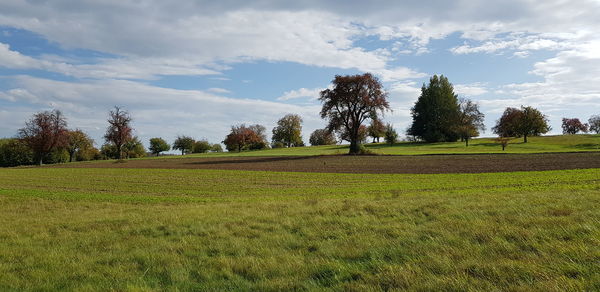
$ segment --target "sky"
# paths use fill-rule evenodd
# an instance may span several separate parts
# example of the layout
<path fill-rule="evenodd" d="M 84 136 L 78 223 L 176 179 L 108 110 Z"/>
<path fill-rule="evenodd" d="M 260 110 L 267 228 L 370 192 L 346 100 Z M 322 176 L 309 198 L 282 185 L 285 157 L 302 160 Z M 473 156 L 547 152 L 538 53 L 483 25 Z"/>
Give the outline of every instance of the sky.
<path fill-rule="evenodd" d="M 513 0 L 461 1 L 432 0 L 428 1 L 318 1 L 236 1 L 86 0 L 78 1 L 56 0 L 2 0 L 0 4 L 0 137 L 12 137 L 34 113 L 58 108 L 67 116 L 69 127 L 83 129 L 101 146 L 109 110 L 117 105 L 131 112 L 135 132 L 146 145 L 151 137 L 161 137 L 171 142 L 180 134 L 217 143 L 222 141 L 233 124 L 262 124 L 270 131 L 281 117 L 291 112 L 303 117 L 303 136 L 306 143 L 313 130 L 324 127 L 327 122 L 320 118 L 319 92 L 329 86 L 335 75 L 372 73 L 379 78 L 387 91 L 392 110 L 382 118 L 402 132 L 411 124 L 410 109 L 419 96 L 421 86 L 434 74 L 442 74 L 448 77 L 458 95 L 476 101 L 485 115 L 486 136 L 494 136 L 490 129 L 506 107 L 534 106 L 549 117 L 553 135 L 560 133 L 562 117 L 586 119 L 600 111 L 600 1 L 517 1 Z"/>

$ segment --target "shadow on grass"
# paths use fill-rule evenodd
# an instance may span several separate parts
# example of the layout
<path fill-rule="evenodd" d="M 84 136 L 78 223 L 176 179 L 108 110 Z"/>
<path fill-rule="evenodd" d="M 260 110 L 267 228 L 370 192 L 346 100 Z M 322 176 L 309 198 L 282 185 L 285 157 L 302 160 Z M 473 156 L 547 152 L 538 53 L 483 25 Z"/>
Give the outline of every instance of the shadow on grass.
<path fill-rule="evenodd" d="M 579 149 L 596 149 L 600 148 L 600 142 L 598 143 L 588 143 L 578 144 L 568 147 L 573 147 Z"/>

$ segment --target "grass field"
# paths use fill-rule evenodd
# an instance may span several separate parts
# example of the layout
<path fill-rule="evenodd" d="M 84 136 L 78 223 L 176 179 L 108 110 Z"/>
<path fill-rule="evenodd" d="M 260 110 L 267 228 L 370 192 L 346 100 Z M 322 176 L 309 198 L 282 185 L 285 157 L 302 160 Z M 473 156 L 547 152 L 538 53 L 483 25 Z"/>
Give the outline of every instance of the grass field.
<path fill-rule="evenodd" d="M 600 151 L 600 135 L 561 135 L 557 136 L 528 137 L 528 143 L 523 143 L 523 138 L 514 138 L 503 152 L 501 146 L 492 138 L 487 138 L 473 139 L 467 148 L 464 142 L 423 143 L 407 142 L 401 142 L 391 146 L 384 143 L 374 144 L 366 144 L 366 149 L 378 154 L 405 155 L 440 154 L 469 154 L 492 153 L 536 153 L 559 152 Z M 348 151 L 348 145 L 329 145 L 325 146 L 302 147 L 274 149 L 258 151 L 251 151 L 239 153 L 214 153 L 187 155 L 190 156 L 261 156 L 284 155 L 319 155 L 346 154 Z"/>
<path fill-rule="evenodd" d="M 262 290 L 373 290 L 396 289 L 428 290 L 528 290 L 551 291 L 600 290 L 600 169 L 468 174 L 354 174 L 166 169 L 24 168 L 0 170 L 0 290 Z"/>

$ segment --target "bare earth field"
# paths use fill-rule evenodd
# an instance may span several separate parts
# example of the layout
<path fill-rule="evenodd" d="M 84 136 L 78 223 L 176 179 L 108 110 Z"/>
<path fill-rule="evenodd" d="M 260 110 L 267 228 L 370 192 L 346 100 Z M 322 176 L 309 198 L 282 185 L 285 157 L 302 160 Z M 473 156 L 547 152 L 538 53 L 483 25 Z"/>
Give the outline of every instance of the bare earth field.
<path fill-rule="evenodd" d="M 295 172 L 350 173 L 395 173 L 418 174 L 453 173 L 476 173 L 575 169 L 600 168 L 600 152 L 589 152 L 585 153 L 557 153 L 535 154 L 490 154 L 456 155 L 381 156 L 351 156 L 345 155 L 246 157 L 180 158 L 128 160 L 122 163 L 104 161 L 100 162 L 76 163 L 56 165 L 50 167 L 85 168 L 147 168 L 170 169 L 208 169 Z"/>

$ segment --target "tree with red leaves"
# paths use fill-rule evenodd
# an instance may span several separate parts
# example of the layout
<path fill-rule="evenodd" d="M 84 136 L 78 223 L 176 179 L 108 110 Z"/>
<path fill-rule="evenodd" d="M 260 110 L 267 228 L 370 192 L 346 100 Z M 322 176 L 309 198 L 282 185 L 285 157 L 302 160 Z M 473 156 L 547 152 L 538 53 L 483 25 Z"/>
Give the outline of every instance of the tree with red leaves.
<path fill-rule="evenodd" d="M 562 120 L 562 124 L 563 134 L 577 134 L 578 132 L 582 132 L 586 133 L 588 130 L 588 125 L 586 124 L 581 123 L 581 121 L 577 118 L 563 118 Z"/>
<path fill-rule="evenodd" d="M 130 125 L 132 119 L 128 112 L 123 110 L 119 107 L 115 106 L 115 109 L 110 111 L 108 121 L 109 125 L 106 132 L 104 136 L 106 142 L 111 143 L 116 147 L 117 153 L 117 158 L 120 159 L 122 158 L 122 148 L 125 143 L 132 139 L 132 132 L 133 130 Z"/>
<path fill-rule="evenodd" d="M 361 125 L 368 119 L 376 119 L 378 114 L 390 109 L 387 99 L 387 94 L 379 80 L 370 73 L 361 75 L 355 75 L 343 76 L 337 75 L 333 81 L 333 89 L 326 89 L 320 92 L 320 101 L 324 104 L 320 113 L 322 118 L 329 120 L 327 128 L 331 131 L 336 131 L 348 134 L 350 145 L 349 154 L 360 154 L 360 133 Z"/>
<path fill-rule="evenodd" d="M 241 152 L 242 150 L 255 149 L 259 149 L 266 148 L 267 143 L 265 133 L 264 135 L 265 130 L 264 126 L 259 125 L 255 125 L 247 126 L 243 123 L 242 125 L 232 126 L 231 131 L 226 137 L 222 144 L 225 144 L 228 151 L 236 151 Z"/>
<path fill-rule="evenodd" d="M 19 137 L 33 152 L 39 164 L 42 165 L 44 159 L 54 150 L 67 144 L 68 138 L 67 122 L 62 113 L 58 110 L 54 110 L 36 113 L 30 120 L 26 122 L 25 127 L 19 130 Z"/>

